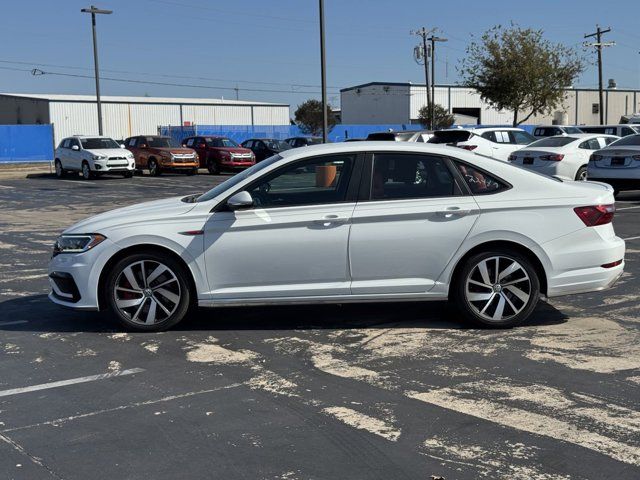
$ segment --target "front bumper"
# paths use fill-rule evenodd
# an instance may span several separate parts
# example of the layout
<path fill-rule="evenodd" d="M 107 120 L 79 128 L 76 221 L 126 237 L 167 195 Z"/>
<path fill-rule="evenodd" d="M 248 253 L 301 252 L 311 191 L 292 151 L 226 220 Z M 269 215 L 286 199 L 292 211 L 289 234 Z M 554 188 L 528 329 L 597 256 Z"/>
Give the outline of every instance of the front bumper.
<path fill-rule="evenodd" d="M 92 171 L 105 173 L 112 172 L 125 172 L 129 171 L 133 172 L 135 169 L 135 159 L 128 159 L 126 160 L 93 160 L 91 167 Z"/>
<path fill-rule="evenodd" d="M 219 163 L 222 168 L 227 169 L 245 169 L 251 167 L 256 163 L 253 161 L 247 161 L 241 160 L 243 161 L 229 160 L 223 160 Z"/>
<path fill-rule="evenodd" d="M 194 160 L 194 161 L 185 162 L 173 161 L 161 161 L 160 164 L 161 168 L 169 170 L 191 170 L 199 168 L 200 166 L 199 162 Z"/>
<path fill-rule="evenodd" d="M 52 289 L 48 299 L 59 305 L 80 310 L 99 310 L 98 287 L 101 272 L 108 259 L 112 257 L 120 248 L 107 238 L 94 248 L 80 254 L 59 254 L 51 258 L 48 268 L 49 279 Z"/>

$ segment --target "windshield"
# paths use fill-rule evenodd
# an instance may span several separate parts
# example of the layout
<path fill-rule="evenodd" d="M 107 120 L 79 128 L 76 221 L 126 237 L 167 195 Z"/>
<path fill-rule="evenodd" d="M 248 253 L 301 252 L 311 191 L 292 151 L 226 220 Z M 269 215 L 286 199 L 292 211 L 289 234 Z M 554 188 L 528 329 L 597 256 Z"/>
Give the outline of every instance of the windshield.
<path fill-rule="evenodd" d="M 618 140 L 610 144 L 608 147 L 631 146 L 640 146 L 640 134 L 633 135 L 629 135 Z"/>
<path fill-rule="evenodd" d="M 148 137 L 146 138 L 149 147 L 162 148 L 181 148 L 172 138 L 166 137 Z"/>
<path fill-rule="evenodd" d="M 263 139 L 264 142 L 269 149 L 276 151 L 286 150 L 291 148 L 291 146 L 287 143 L 281 140 L 273 139 Z"/>
<path fill-rule="evenodd" d="M 578 139 L 573 137 L 569 137 L 563 136 L 565 137 L 550 137 L 536 141 L 528 145 L 527 148 L 544 147 L 561 147 L 573 142 Z"/>
<path fill-rule="evenodd" d="M 568 134 L 576 134 L 583 133 L 581 129 L 576 127 L 565 127 L 565 132 Z"/>
<path fill-rule="evenodd" d="M 275 155 L 258 163 L 239 173 L 213 188 L 196 199 L 196 202 L 205 202 L 214 198 L 223 193 L 227 190 L 232 188 L 243 181 L 251 175 L 260 171 L 283 158 L 278 155 Z"/>
<path fill-rule="evenodd" d="M 240 146 L 235 141 L 228 138 L 206 138 L 206 142 L 208 146 L 212 147 L 223 148 L 235 148 Z"/>
<path fill-rule="evenodd" d="M 86 138 L 81 140 L 81 144 L 83 149 L 87 150 L 104 149 L 113 149 L 120 148 L 120 145 L 110 138 Z"/>

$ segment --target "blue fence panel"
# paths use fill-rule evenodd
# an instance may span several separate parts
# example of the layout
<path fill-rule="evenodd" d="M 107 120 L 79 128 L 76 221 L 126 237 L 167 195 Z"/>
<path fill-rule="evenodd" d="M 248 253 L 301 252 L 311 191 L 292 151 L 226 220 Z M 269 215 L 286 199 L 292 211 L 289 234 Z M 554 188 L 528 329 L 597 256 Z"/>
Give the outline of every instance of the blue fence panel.
<path fill-rule="evenodd" d="M 53 158 L 53 126 L 49 124 L 45 125 L 0 125 L 0 163 L 37 162 L 50 162 Z"/>

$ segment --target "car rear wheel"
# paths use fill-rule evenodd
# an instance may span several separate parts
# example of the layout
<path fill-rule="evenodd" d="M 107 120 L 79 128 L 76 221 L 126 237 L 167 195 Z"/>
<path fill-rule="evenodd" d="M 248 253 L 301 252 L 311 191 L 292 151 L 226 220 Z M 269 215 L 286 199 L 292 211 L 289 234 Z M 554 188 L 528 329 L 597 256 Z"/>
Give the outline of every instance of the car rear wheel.
<path fill-rule="evenodd" d="M 81 171 L 83 179 L 88 180 L 92 179 L 94 175 L 90 168 L 89 164 L 86 161 L 82 163 L 82 167 Z"/>
<path fill-rule="evenodd" d="M 148 167 L 150 175 L 155 176 L 160 176 L 161 174 L 161 170 L 156 160 L 154 159 L 150 159 L 148 163 Z"/>
<path fill-rule="evenodd" d="M 60 160 L 56 159 L 54 163 L 55 170 L 55 174 L 57 178 L 61 178 L 65 176 L 66 172 L 63 168 Z"/>
<path fill-rule="evenodd" d="M 576 174 L 575 180 L 578 181 L 586 181 L 587 179 L 587 169 L 585 166 L 581 166 L 583 167 L 580 167 Z"/>
<path fill-rule="evenodd" d="M 109 309 L 113 316 L 128 329 L 142 331 L 162 331 L 174 326 L 184 318 L 189 309 L 191 298 L 188 275 L 185 269 L 177 260 L 153 252 L 130 255 L 117 262 L 108 274 L 106 285 Z"/>
<path fill-rule="evenodd" d="M 217 162 L 213 159 L 209 159 L 207 163 L 207 169 L 210 174 L 215 175 L 219 174 L 220 170 L 217 164 Z"/>
<path fill-rule="evenodd" d="M 508 328 L 520 324 L 530 316 L 538 302 L 540 291 L 539 279 L 535 269 L 529 260 L 525 256 L 514 250 L 485 251 L 470 257 L 456 276 L 452 285 L 450 298 L 455 306 L 465 319 L 479 326 L 487 328 Z"/>

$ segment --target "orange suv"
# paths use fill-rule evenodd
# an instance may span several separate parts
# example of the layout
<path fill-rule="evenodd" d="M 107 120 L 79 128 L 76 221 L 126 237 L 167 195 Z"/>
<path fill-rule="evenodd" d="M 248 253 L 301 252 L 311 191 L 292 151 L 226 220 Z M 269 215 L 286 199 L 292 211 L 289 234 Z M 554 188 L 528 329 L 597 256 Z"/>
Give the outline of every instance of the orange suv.
<path fill-rule="evenodd" d="M 159 136 L 136 136 L 125 139 L 125 147 L 132 152 L 135 158 L 136 169 L 148 169 L 150 174 L 156 176 L 168 171 L 183 172 L 189 175 L 198 173 L 199 163 L 198 154 L 192 149 L 182 147 L 169 137 Z"/>

